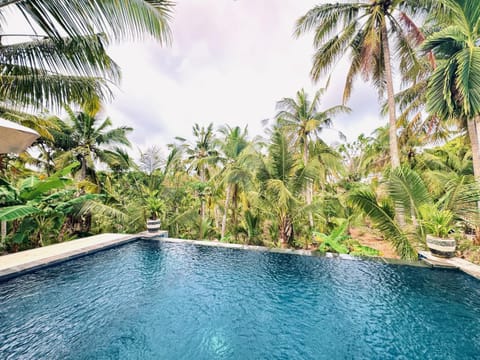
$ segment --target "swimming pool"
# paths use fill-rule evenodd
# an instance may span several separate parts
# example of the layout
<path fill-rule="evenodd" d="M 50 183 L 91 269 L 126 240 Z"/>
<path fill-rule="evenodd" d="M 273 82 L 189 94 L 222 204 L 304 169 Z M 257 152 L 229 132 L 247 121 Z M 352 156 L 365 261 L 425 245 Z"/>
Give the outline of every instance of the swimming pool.
<path fill-rule="evenodd" d="M 0 359 L 400 359 L 445 359 L 476 358 L 480 353 L 480 286 L 478 281 L 460 272 L 391 265 L 368 261 L 351 261 L 141 240 L 43 269 L 0 283 Z"/>

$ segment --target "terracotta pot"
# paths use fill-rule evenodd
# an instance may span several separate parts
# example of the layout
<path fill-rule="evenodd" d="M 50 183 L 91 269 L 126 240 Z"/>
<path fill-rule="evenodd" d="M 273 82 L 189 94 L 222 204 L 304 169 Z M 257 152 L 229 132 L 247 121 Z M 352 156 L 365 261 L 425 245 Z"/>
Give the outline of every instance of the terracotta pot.
<path fill-rule="evenodd" d="M 456 241 L 454 239 L 446 238 L 447 239 L 436 237 L 431 235 L 427 235 L 426 239 L 427 245 L 433 255 L 440 257 L 449 258 L 455 256 L 456 245 Z"/>
<path fill-rule="evenodd" d="M 154 220 L 148 219 L 147 222 L 147 231 L 151 233 L 154 233 L 159 231 L 160 230 L 160 226 L 161 224 L 159 219 Z"/>

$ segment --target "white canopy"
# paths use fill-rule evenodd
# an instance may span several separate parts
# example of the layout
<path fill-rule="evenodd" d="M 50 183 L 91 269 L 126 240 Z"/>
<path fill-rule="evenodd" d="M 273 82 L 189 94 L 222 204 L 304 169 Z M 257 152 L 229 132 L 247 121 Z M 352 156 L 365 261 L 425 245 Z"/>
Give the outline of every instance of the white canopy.
<path fill-rule="evenodd" d="M 19 153 L 23 151 L 35 141 L 39 136 L 37 132 L 29 128 L 25 127 L 13 122 L 0 118 L 0 154 L 11 153 Z"/>

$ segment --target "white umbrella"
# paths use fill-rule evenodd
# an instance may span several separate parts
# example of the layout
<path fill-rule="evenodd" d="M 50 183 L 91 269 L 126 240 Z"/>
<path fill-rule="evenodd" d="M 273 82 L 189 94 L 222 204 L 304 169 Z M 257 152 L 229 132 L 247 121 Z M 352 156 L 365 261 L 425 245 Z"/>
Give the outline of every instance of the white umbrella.
<path fill-rule="evenodd" d="M 39 137 L 38 133 L 31 129 L 10 121 L 0 118 L 0 154 L 13 153 L 19 153 L 23 151 L 35 141 Z"/>
<path fill-rule="evenodd" d="M 13 153 L 19 153 L 23 151 L 35 141 L 39 137 L 38 133 L 31 129 L 10 121 L 0 118 L 0 154 Z M 0 241 L 2 244 L 5 240 L 6 234 L 6 221 L 2 221 L 0 224 Z"/>

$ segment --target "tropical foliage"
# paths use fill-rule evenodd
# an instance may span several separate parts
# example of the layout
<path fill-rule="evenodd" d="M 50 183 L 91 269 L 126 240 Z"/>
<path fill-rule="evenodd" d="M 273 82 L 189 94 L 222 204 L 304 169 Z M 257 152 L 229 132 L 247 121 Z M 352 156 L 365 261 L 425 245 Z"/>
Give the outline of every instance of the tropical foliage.
<path fill-rule="evenodd" d="M 147 218 L 157 218 L 172 237 L 205 239 L 270 246 L 301 248 L 358 255 L 380 254 L 351 235 L 354 228 L 381 234 L 402 258 L 413 260 L 424 246 L 427 234 L 480 240 L 480 153 L 477 128 L 480 114 L 480 5 L 468 0 L 411 0 L 346 1 L 317 5 L 297 21 L 295 35 L 314 32 L 314 54 L 311 77 L 318 82 L 345 56 L 349 58 L 343 101 L 349 100 L 357 76 L 370 81 L 385 101 L 384 112 L 389 118 L 387 125 L 347 143 L 340 133 L 340 142 L 333 146 L 325 142 L 324 133 L 335 129 L 336 115 L 350 112 L 345 105 L 323 108 L 321 102 L 325 89 L 320 89 L 311 96 L 304 90 L 276 102 L 276 113 L 262 137 L 249 134 L 247 127 L 196 123 L 190 136 L 182 134 L 166 147 L 154 146 L 141 153 L 136 163 L 128 138 L 131 128 L 114 126 L 115 119 L 101 119 L 98 110 L 109 94 L 108 82 L 118 80 L 119 70 L 106 53 L 105 46 L 111 41 L 149 34 L 164 44 L 169 38 L 168 22 L 172 5 L 169 1 L 92 1 L 54 2 L 0 0 L 0 13 L 7 7 L 15 7 L 44 33 L 29 42 L 13 41 L 0 45 L 0 115 L 35 128 L 42 135 L 27 154 L 4 154 L 0 159 L 0 220 L 7 225 L 2 250 L 14 251 L 101 232 L 143 232 Z M 66 111 L 65 118 L 37 112 L 45 106 Z M 401 83 L 396 83 L 393 73 L 398 72 Z M 25 108 L 37 113 L 26 115 Z M 394 85 L 401 85 L 395 95 Z"/>

